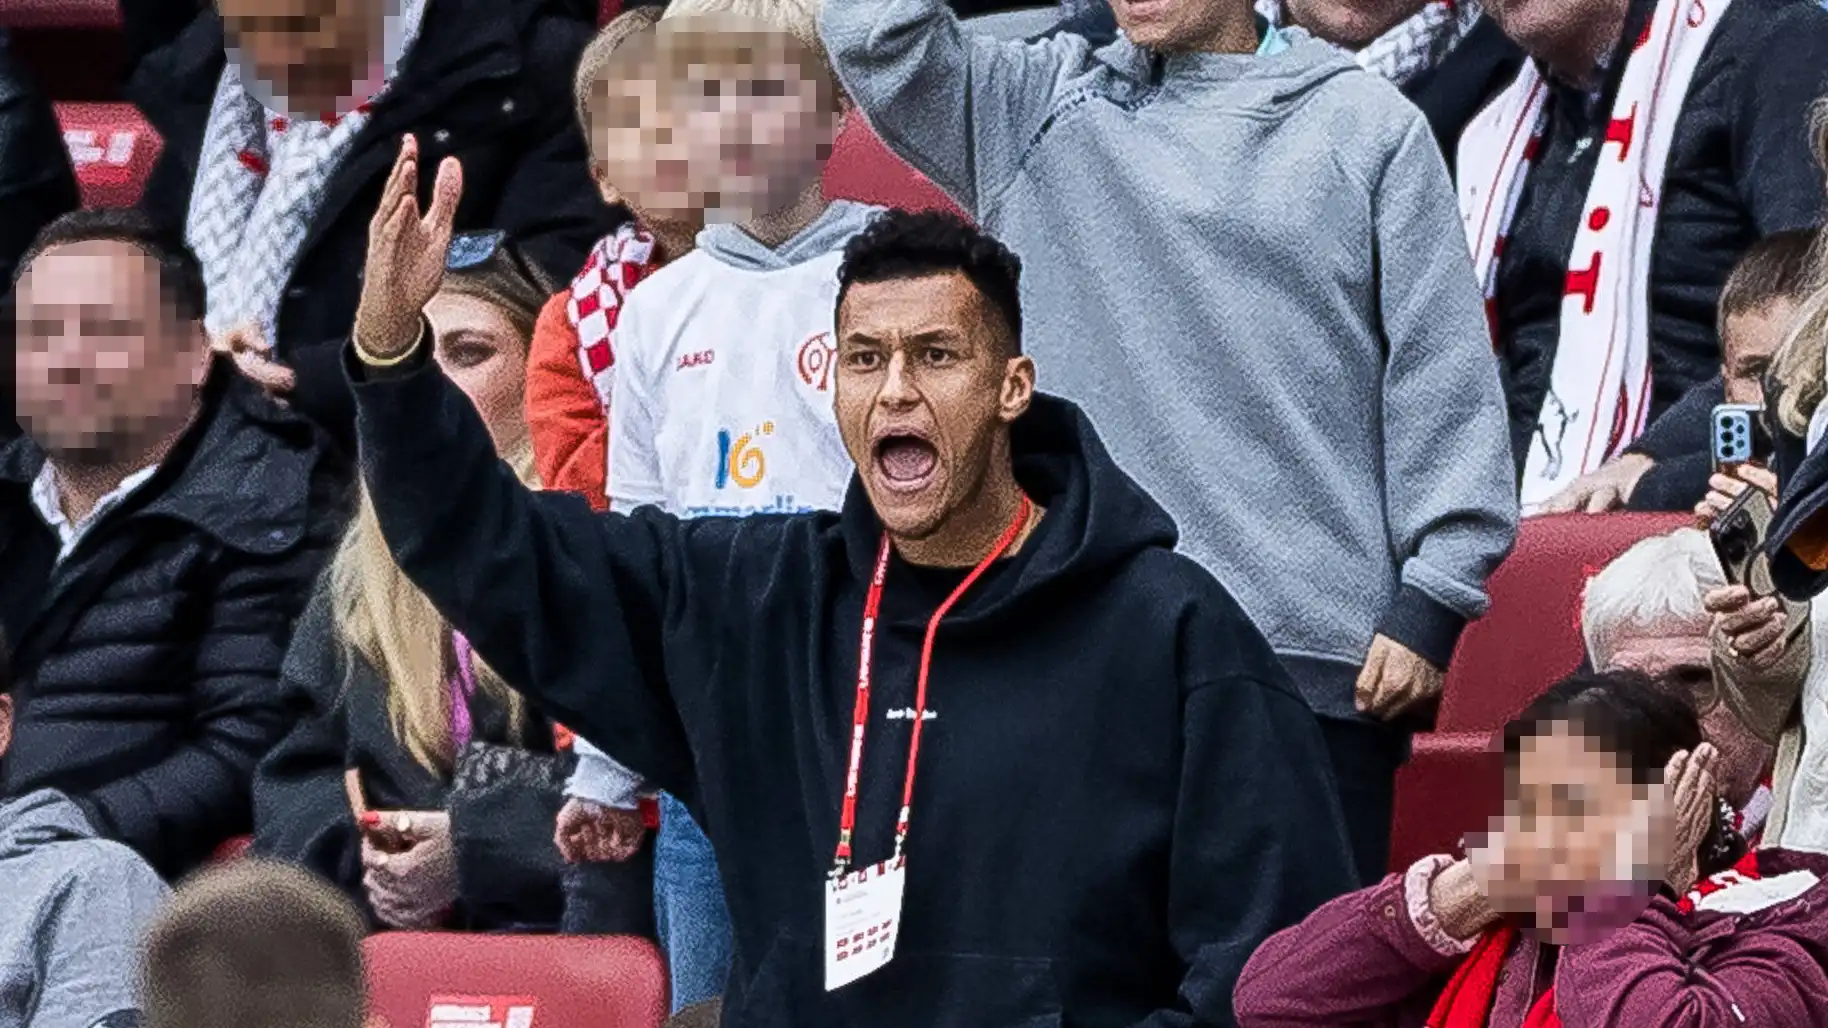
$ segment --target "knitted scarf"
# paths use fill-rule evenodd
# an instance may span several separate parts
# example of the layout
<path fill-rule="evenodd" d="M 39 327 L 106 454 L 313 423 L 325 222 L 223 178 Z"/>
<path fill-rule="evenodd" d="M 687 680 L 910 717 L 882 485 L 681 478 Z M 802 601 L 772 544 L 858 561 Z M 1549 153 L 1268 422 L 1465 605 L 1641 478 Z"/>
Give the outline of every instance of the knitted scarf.
<path fill-rule="evenodd" d="M 1517 930 L 1507 925 L 1501 925 L 1483 934 L 1449 980 L 1425 1023 L 1425 1028 L 1488 1028 L 1504 962 L 1518 937 Z M 1531 1008 L 1521 1028 L 1560 1028 L 1560 1021 L 1554 1011 L 1553 988 L 1544 991 Z"/>
<path fill-rule="evenodd" d="M 1414 15 L 1395 26 L 1354 54 L 1360 65 L 1400 86 L 1438 65 L 1461 41 L 1480 17 L 1483 8 L 1477 0 L 1430 0 Z M 1274 26 L 1281 27 L 1287 23 L 1286 0 L 1258 0 L 1255 11 Z"/>
<path fill-rule="evenodd" d="M 1630 51 L 1568 264 L 1559 334 L 1549 386 L 1526 461 L 1521 500 L 1527 512 L 1623 448 L 1644 430 L 1650 397 L 1649 296 L 1651 253 L 1669 154 L 1684 101 L 1705 47 L 1733 0 L 1660 0 L 1652 19 Z M 1495 312 L 1495 285 L 1503 247 L 1522 189 L 1541 144 L 1549 86 L 1536 62 L 1526 62 L 1517 79 L 1466 128 L 1459 145 L 1460 209 L 1491 314 Z"/>
<path fill-rule="evenodd" d="M 577 335 L 581 370 L 595 389 L 605 412 L 609 409 L 612 391 L 614 358 L 611 342 L 627 292 L 659 267 L 656 239 L 631 221 L 614 234 L 599 241 L 592 250 L 583 269 L 573 281 L 566 307 L 568 321 Z"/>
<path fill-rule="evenodd" d="M 264 340 L 274 342 L 277 311 L 326 189 L 418 33 L 425 0 L 401 0 L 398 16 L 388 15 L 383 62 L 371 80 L 357 85 L 358 94 L 369 98 L 346 113 L 301 119 L 276 112 L 268 88 L 244 69 L 245 62 L 232 47 L 217 87 L 205 130 L 186 225 L 186 239 L 200 261 L 207 292 L 206 327 L 213 337 L 242 326 L 258 327 Z"/>

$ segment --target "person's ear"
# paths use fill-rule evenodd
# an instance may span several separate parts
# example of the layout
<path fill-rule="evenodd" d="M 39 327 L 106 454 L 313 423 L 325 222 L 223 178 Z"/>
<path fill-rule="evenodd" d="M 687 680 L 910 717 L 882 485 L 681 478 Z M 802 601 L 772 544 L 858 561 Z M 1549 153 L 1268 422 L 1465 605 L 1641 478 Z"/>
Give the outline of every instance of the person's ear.
<path fill-rule="evenodd" d="M 1007 360 L 999 401 L 999 418 L 1006 424 L 1012 423 L 1027 411 L 1033 399 L 1036 383 L 1036 370 L 1033 360 L 1024 354 Z"/>
<path fill-rule="evenodd" d="M 196 388 L 201 388 L 207 377 L 217 355 L 217 351 L 213 348 L 203 322 L 199 319 L 194 326 L 194 351 L 198 357 L 192 370 L 191 385 Z"/>

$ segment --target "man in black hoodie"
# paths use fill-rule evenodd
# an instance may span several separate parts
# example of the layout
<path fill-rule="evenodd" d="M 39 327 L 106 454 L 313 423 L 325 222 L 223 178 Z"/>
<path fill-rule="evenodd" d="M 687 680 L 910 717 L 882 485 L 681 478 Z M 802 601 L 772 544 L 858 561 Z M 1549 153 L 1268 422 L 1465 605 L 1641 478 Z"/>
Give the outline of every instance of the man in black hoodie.
<path fill-rule="evenodd" d="M 1085 418 L 1068 403 L 1034 393 L 1035 366 L 1021 354 L 1016 260 L 1002 245 L 949 216 L 889 213 L 849 244 L 838 280 L 836 407 L 841 434 L 860 469 L 841 513 L 683 521 L 646 507 L 628 516 L 593 514 L 579 498 L 529 492 L 501 465 L 471 404 L 430 362 L 420 307 L 436 288 L 436 263 L 458 173 L 448 164 L 426 220 L 404 192 L 377 215 L 364 299 L 349 354 L 365 480 L 398 563 L 501 675 L 552 714 L 688 804 L 713 841 L 726 884 L 736 944 L 724 1024 L 936 1028 L 1018 1025 L 1230 1025 L 1232 983 L 1257 943 L 1354 880 L 1317 726 L 1261 635 L 1213 577 L 1173 551 L 1175 526 L 1110 460 Z M 825 910 L 884 883 L 906 889 L 867 930 L 837 935 Z M 869 941 L 893 933 L 892 960 L 877 968 Z"/>

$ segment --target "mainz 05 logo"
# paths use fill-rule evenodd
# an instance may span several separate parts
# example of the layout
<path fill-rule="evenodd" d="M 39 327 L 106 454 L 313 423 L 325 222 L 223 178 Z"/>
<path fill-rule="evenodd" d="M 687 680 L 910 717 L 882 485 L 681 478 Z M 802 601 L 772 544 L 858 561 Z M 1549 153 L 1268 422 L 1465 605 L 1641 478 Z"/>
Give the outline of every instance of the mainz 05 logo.
<path fill-rule="evenodd" d="M 774 427 L 771 421 L 766 421 L 752 431 L 733 438 L 730 430 L 718 430 L 719 455 L 716 477 L 716 488 L 720 490 L 731 484 L 743 489 L 751 489 L 759 485 L 766 477 L 767 465 L 766 457 L 760 446 L 760 439 L 773 435 Z"/>

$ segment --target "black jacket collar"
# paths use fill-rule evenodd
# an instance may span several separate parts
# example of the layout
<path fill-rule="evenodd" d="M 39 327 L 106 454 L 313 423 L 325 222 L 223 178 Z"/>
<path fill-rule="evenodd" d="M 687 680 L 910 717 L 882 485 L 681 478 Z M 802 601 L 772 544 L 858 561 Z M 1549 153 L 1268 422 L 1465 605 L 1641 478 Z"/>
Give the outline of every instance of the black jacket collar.
<path fill-rule="evenodd" d="M 311 480 L 325 449 L 315 428 L 280 409 L 223 361 L 218 361 L 206 380 L 196 417 L 157 471 L 119 512 L 123 518 L 163 517 L 185 522 L 230 548 L 252 554 L 278 554 L 300 544 L 311 520 Z M 0 446 L 0 482 L 14 483 L 27 492 L 45 463 L 45 455 L 28 436 Z"/>

